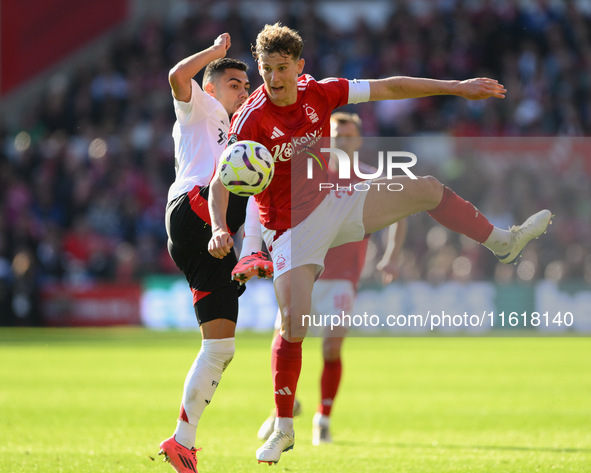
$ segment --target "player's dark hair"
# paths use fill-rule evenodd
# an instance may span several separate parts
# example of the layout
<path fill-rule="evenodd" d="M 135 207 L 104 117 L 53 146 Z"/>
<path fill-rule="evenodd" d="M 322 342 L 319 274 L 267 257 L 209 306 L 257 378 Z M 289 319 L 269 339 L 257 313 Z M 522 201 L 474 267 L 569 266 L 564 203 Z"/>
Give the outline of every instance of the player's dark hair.
<path fill-rule="evenodd" d="M 270 54 L 274 53 L 278 53 L 284 56 L 288 56 L 296 60 L 300 58 L 303 46 L 303 41 L 298 32 L 277 22 L 273 25 L 268 24 L 258 33 L 256 41 L 256 45 L 251 48 L 254 57 L 258 60 L 262 53 Z"/>
<path fill-rule="evenodd" d="M 248 68 L 247 64 L 240 60 L 226 57 L 215 60 L 209 63 L 205 69 L 203 80 L 203 86 L 208 83 L 213 83 L 228 69 L 235 69 L 246 72 Z"/>

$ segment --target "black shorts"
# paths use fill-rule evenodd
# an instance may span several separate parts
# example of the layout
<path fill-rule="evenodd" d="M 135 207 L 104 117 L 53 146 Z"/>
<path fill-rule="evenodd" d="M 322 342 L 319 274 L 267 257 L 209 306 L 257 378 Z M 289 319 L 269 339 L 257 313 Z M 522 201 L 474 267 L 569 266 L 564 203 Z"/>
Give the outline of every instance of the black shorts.
<path fill-rule="evenodd" d="M 207 206 L 208 187 L 204 187 L 179 196 L 168 204 L 166 211 L 166 227 L 168 235 L 168 250 L 177 267 L 183 272 L 193 293 L 194 308 L 199 325 L 215 319 L 226 319 L 236 322 L 238 314 L 238 298 L 246 288 L 232 280 L 231 273 L 238 260 L 233 249 L 224 259 L 214 258 L 208 251 L 208 244 L 212 235 Z M 231 232 L 235 233 L 244 222 L 247 198 L 239 197 L 231 194 L 228 206 L 227 220 Z"/>

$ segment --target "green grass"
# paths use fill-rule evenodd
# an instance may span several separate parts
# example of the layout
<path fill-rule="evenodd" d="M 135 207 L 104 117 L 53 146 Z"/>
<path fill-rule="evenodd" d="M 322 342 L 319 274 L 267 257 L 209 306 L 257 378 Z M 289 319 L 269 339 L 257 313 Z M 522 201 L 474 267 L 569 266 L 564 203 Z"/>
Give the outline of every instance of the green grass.
<path fill-rule="evenodd" d="M 304 363 L 298 395 L 305 411 L 296 421 L 297 447 L 271 469 L 255 462 L 254 453 L 260 444 L 255 434 L 273 406 L 269 364 L 270 334 L 238 334 L 236 356 L 225 375 L 213 401 L 204 414 L 198 432 L 200 473 L 259 472 L 485 472 L 591 472 L 591 338 L 350 338 L 345 343 L 344 378 L 333 416 L 334 445 L 311 447 L 311 419 L 317 401 L 321 341 L 310 337 L 304 344 Z M 0 472 L 173 472 L 157 455 L 159 441 L 171 435 L 175 425 L 184 377 L 201 343 L 197 333 L 153 332 L 142 329 L 0 329 Z"/>

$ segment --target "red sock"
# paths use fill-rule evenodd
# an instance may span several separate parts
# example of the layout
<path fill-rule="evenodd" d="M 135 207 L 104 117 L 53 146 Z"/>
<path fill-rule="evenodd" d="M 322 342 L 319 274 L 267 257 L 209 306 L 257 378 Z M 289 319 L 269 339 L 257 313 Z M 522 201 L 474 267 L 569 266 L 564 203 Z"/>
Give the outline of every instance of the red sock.
<path fill-rule="evenodd" d="M 274 341 L 272 351 L 272 370 L 275 393 L 275 403 L 278 417 L 293 417 L 293 408 L 296 390 L 302 364 L 302 342 L 296 342 L 292 343 L 285 340 L 281 335 L 277 335 Z"/>
<path fill-rule="evenodd" d="M 339 388 L 342 371 L 342 364 L 340 359 L 333 361 L 325 361 L 323 371 L 321 377 L 321 403 L 318 410 L 321 415 L 330 416 L 333 403 Z"/>
<path fill-rule="evenodd" d="M 477 210 L 474 205 L 458 196 L 456 193 L 447 187 L 444 187 L 444 191 L 442 199 L 436 208 L 427 213 L 438 222 L 449 229 L 465 235 L 474 240 L 480 243 L 485 242 L 493 230 L 493 226 L 484 215 Z"/>

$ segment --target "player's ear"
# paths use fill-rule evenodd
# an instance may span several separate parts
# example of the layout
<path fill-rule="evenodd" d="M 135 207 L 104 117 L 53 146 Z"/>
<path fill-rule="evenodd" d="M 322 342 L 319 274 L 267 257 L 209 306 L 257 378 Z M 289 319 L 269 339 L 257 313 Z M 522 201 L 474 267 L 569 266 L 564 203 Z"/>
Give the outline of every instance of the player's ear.
<path fill-rule="evenodd" d="M 210 82 L 209 82 L 204 85 L 204 91 L 207 93 L 212 96 L 215 96 L 216 89 L 214 83 Z"/>
<path fill-rule="evenodd" d="M 258 66 L 257 68 L 260 76 L 263 77 L 263 72 L 262 65 L 261 63 L 257 61 L 257 66 Z"/>
<path fill-rule="evenodd" d="M 304 58 L 300 58 L 297 62 L 297 67 L 298 75 L 302 74 L 305 63 L 305 62 Z"/>

